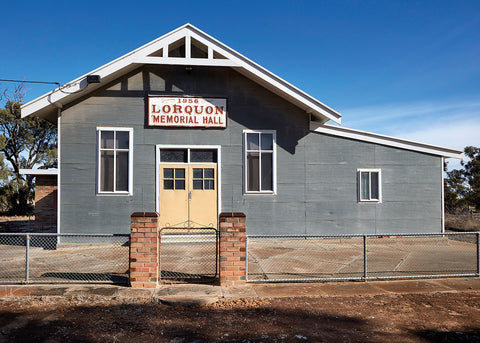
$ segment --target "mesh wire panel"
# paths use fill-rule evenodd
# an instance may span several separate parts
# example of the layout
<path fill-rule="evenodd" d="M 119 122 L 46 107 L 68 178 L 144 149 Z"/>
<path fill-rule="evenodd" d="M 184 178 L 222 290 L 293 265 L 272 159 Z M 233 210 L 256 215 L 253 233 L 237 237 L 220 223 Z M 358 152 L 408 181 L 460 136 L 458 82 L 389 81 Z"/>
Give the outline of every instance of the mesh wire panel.
<path fill-rule="evenodd" d="M 73 282 L 78 283 L 87 282 L 100 283 L 104 282 L 111 283 L 128 283 L 129 257 L 129 235 L 75 235 L 65 234 L 61 235 L 53 234 L 25 234 L 17 241 L 22 241 L 22 246 L 16 246 L 17 249 L 14 260 L 20 271 L 15 276 L 22 276 L 14 281 L 21 282 L 46 283 L 60 283 Z M 4 261 L 8 256 L 11 245 L 0 244 L 0 261 Z M 8 275 L 1 271 L 0 276 L 0 282 L 9 282 L 11 271 Z M 0 240 L 11 240 L 16 236 L 0 236 Z M 26 252 L 26 244 L 28 240 L 28 258 Z"/>
<path fill-rule="evenodd" d="M 447 234 L 443 235 L 423 235 L 392 237 L 369 237 L 367 241 L 367 272 L 368 278 L 388 278 L 421 277 L 468 275 L 475 275 L 477 271 L 477 239 L 476 234 Z"/>
<path fill-rule="evenodd" d="M 194 229 L 182 228 L 169 228 L 160 231 L 160 257 L 159 261 L 160 275 L 162 279 L 175 280 L 212 280 L 216 278 L 218 269 L 217 265 L 218 257 L 218 248 L 217 231 L 213 228 L 198 228 Z"/>
<path fill-rule="evenodd" d="M 363 277 L 363 237 L 336 237 L 306 236 L 300 237 L 278 236 L 270 237 L 247 237 L 248 263 L 248 281 L 303 281 L 331 279 L 357 279 Z"/>
<path fill-rule="evenodd" d="M 359 279 L 417 278 L 479 275 L 480 264 L 479 233 L 459 233 L 457 234 L 413 234 L 393 236 L 357 235 L 337 237 L 327 236 L 247 236 L 248 264 L 248 281 L 299 281 Z"/>
<path fill-rule="evenodd" d="M 0 282 L 5 283 L 19 283 L 25 281 L 26 273 L 26 236 L 22 235 L 8 234 L 10 235 L 0 235 Z"/>

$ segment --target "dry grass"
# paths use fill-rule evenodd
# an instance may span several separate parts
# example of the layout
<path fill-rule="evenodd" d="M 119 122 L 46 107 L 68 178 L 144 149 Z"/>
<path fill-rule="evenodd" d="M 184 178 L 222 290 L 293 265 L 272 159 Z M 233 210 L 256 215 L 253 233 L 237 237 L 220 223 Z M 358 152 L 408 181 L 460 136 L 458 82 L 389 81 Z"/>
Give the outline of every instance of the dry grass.
<path fill-rule="evenodd" d="M 455 231 L 467 232 L 474 231 L 480 231 L 480 214 L 478 213 L 462 215 L 451 214 L 445 213 L 445 226 L 446 230 Z"/>

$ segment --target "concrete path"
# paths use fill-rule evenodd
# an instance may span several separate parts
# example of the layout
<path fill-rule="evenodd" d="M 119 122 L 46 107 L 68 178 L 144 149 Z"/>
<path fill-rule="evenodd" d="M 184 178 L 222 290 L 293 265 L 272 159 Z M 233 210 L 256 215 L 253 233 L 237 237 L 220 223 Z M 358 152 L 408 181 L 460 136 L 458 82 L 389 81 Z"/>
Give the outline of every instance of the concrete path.
<path fill-rule="evenodd" d="M 368 296 L 387 294 L 393 294 L 453 292 L 480 292 L 480 278 L 452 278 L 450 279 L 408 280 L 386 281 L 354 282 L 304 283 L 280 283 L 274 284 L 258 283 L 227 287 L 212 285 L 186 284 L 162 285 L 155 289 L 140 289 L 111 285 L 81 285 L 77 284 L 63 285 L 0 285 L 0 298 L 4 299 L 29 296 L 60 296 L 64 297 L 97 296 L 109 298 L 153 298 L 165 303 L 182 305 L 203 304 L 212 302 L 222 299 L 230 299 L 254 297 L 296 297 L 303 296 L 320 297 L 353 296 L 357 295 Z"/>

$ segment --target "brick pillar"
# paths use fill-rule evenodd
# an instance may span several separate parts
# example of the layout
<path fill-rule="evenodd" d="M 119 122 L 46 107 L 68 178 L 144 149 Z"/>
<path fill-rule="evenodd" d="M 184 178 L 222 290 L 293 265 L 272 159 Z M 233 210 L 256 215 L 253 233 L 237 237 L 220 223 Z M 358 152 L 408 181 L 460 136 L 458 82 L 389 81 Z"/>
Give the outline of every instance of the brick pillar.
<path fill-rule="evenodd" d="M 131 230 L 130 253 L 129 259 L 130 261 L 130 286 L 137 288 L 156 288 L 158 281 L 158 251 L 159 247 L 158 236 L 158 213 L 154 212 L 136 212 L 131 215 Z"/>
<path fill-rule="evenodd" d="M 240 285 L 245 284 L 246 280 L 246 217 L 244 213 L 227 212 L 220 214 L 219 219 L 220 241 L 219 247 L 220 251 L 219 255 L 220 263 L 220 284 L 228 286 L 231 285 Z"/>
<path fill-rule="evenodd" d="M 35 232 L 56 232 L 57 222 L 57 175 L 36 175 L 35 190 Z"/>

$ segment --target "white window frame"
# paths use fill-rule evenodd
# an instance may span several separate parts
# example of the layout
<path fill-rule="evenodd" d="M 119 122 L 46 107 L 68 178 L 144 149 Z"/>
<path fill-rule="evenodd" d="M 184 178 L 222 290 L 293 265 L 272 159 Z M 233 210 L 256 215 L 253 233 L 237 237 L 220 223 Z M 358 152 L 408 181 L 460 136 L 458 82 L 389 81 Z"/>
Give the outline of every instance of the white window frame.
<path fill-rule="evenodd" d="M 367 203 L 382 203 L 382 176 L 381 169 L 373 169 L 369 168 L 365 169 L 366 168 L 362 169 L 357 169 L 357 188 L 358 202 Z M 361 196 L 361 173 L 364 172 L 368 172 L 369 174 L 370 199 L 362 199 Z M 378 199 L 372 199 L 371 196 L 371 184 L 372 186 L 371 177 L 371 173 L 378 173 Z"/>
<path fill-rule="evenodd" d="M 243 194 L 277 194 L 277 163 L 276 150 L 277 152 L 276 130 L 243 130 Z M 261 155 L 260 153 L 259 166 L 259 173 L 260 191 L 248 191 L 247 159 L 247 133 L 263 133 L 272 134 L 273 141 L 272 162 L 272 178 L 273 190 L 261 190 Z"/>
<path fill-rule="evenodd" d="M 97 133 L 97 195 L 114 195 L 118 196 L 133 195 L 133 132 L 133 128 L 117 127 L 96 127 Z M 114 163 L 114 178 L 113 183 L 114 187 L 114 191 L 101 191 L 100 185 L 101 175 L 101 132 L 105 131 L 116 131 L 129 132 L 128 164 L 128 171 L 129 175 L 128 180 L 128 191 L 115 191 L 116 183 L 116 163 Z"/>

